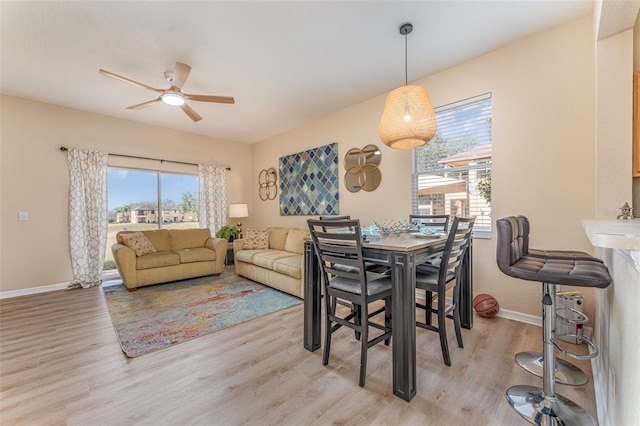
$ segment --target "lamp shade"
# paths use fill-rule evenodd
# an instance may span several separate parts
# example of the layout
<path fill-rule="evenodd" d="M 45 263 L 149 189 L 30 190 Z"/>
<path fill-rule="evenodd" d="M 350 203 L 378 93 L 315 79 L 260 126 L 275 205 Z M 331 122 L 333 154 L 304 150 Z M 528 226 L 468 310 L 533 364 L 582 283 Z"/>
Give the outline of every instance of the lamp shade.
<path fill-rule="evenodd" d="M 424 145 L 434 137 L 437 127 L 436 117 L 427 91 L 422 86 L 410 86 L 406 85 L 398 88 L 390 92 L 386 101 L 379 128 L 380 139 L 387 146 L 398 149 L 411 149 Z"/>
<path fill-rule="evenodd" d="M 235 203 L 237 204 L 233 204 L 229 205 L 229 217 L 232 218 L 241 218 L 248 217 L 248 206 L 247 204 Z"/>

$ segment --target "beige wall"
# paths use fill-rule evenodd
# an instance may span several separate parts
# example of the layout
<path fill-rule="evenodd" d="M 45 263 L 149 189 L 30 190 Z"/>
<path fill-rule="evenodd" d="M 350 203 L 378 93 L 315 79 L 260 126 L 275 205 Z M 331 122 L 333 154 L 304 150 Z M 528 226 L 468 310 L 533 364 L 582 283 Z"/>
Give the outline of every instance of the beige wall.
<path fill-rule="evenodd" d="M 633 58 L 633 30 L 627 30 L 597 42 L 597 90 L 597 102 L 596 195 L 596 218 L 615 218 L 620 212 L 619 208 L 626 202 L 632 202 L 632 84 Z"/>
<path fill-rule="evenodd" d="M 250 146 L 217 140 L 201 136 L 26 100 L 2 95 L 1 102 L 0 159 L 1 163 L 0 184 L 0 293 L 68 282 L 73 279 L 70 263 L 67 220 L 68 202 L 68 172 L 65 154 L 58 150 L 60 146 L 97 150 L 113 153 L 160 158 L 186 162 L 212 164 L 231 167 L 228 177 L 229 200 L 245 200 L 249 195 L 249 184 L 251 177 Z M 191 166 L 186 167 L 152 161 L 133 161 L 111 156 L 110 164 L 173 171 L 191 171 L 197 174 L 197 167 Z M 18 221 L 18 211 L 28 211 L 29 221 Z"/>
<path fill-rule="evenodd" d="M 532 222 L 532 247 L 565 248 L 592 251 L 581 225 L 581 218 L 594 217 L 595 103 L 594 37 L 591 18 L 587 17 L 507 46 L 416 82 L 427 88 L 435 107 L 488 92 L 493 94 L 493 220 L 503 215 L 526 214 Z M 343 185 L 344 168 L 340 162 L 340 213 L 359 218 L 363 224 L 389 219 L 407 219 L 411 206 L 411 152 L 390 149 L 380 143 L 377 130 L 386 94 L 375 98 L 342 110 L 295 130 L 269 139 L 253 146 L 253 181 L 257 182 L 257 174 L 261 169 L 278 166 L 278 157 L 332 142 L 338 142 L 341 160 L 349 149 L 373 143 L 382 148 L 382 185 L 374 192 L 349 193 Z M 487 292 L 495 296 L 504 309 L 540 316 L 540 285 L 509 278 L 500 273 L 495 263 L 495 234 L 492 239 L 474 240 L 474 277 L 475 293 Z M 258 228 L 274 224 L 305 227 L 307 217 L 280 217 L 277 201 L 260 202 L 255 190 L 252 202 L 254 211 L 259 210 L 260 214 L 253 222 Z"/>

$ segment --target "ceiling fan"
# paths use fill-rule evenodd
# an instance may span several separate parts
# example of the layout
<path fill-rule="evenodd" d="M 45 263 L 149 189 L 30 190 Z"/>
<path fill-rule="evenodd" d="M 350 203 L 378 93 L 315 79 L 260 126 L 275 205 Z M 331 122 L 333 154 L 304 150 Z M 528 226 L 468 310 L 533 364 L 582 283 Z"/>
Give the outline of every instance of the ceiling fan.
<path fill-rule="evenodd" d="M 191 70 L 191 66 L 177 61 L 174 70 L 165 72 L 164 76 L 171 85 L 170 89 L 157 89 L 141 83 L 100 68 L 99 73 L 155 92 L 159 93 L 159 97 L 153 100 L 130 106 L 126 109 L 137 110 L 158 103 L 163 102 L 169 105 L 178 106 L 195 122 L 199 121 L 203 118 L 185 102 L 187 100 L 220 103 L 235 104 L 234 97 L 224 96 L 202 95 L 183 93 L 181 90 L 187 79 Z"/>

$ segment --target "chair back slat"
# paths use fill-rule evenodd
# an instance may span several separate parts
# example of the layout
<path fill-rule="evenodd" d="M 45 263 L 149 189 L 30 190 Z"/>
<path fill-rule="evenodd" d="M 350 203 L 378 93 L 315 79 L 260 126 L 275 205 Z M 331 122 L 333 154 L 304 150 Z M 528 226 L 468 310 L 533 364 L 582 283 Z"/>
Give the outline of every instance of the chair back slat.
<path fill-rule="evenodd" d="M 325 283 L 329 282 L 330 277 L 338 276 L 360 282 L 361 295 L 366 295 L 366 276 L 364 260 L 362 253 L 362 244 L 361 229 L 359 220 L 332 218 L 328 220 L 317 219 L 309 219 L 308 224 L 315 249 L 320 262 L 323 278 Z"/>
<path fill-rule="evenodd" d="M 446 285 L 446 280 L 447 272 L 453 272 L 458 276 L 461 268 L 463 259 L 470 245 L 471 236 L 475 219 L 475 217 L 462 217 L 456 216 L 453 220 L 445 245 L 441 259 L 441 265 L 439 273 L 439 285 Z"/>
<path fill-rule="evenodd" d="M 438 215 L 430 215 L 411 214 L 409 217 L 409 223 L 419 223 L 429 227 L 440 229 L 447 232 L 450 218 L 450 215 L 446 214 Z"/>

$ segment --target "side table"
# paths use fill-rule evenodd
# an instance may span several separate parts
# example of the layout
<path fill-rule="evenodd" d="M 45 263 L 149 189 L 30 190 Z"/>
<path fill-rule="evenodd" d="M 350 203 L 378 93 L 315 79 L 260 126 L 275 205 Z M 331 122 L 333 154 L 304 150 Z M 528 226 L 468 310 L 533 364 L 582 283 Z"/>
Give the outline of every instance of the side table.
<path fill-rule="evenodd" d="M 234 260 L 233 243 L 231 242 L 229 242 L 227 251 L 225 265 L 230 265 L 234 264 Z"/>

